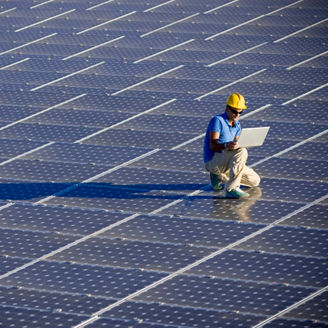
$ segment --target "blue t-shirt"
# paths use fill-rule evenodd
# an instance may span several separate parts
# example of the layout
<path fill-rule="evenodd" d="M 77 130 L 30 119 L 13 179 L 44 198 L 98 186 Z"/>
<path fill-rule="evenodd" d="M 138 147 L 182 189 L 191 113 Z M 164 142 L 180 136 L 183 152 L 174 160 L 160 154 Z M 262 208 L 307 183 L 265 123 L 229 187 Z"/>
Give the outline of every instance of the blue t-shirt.
<path fill-rule="evenodd" d="M 241 126 L 239 121 L 235 121 L 235 126 L 231 126 L 228 121 L 225 111 L 223 114 L 215 115 L 210 121 L 208 125 L 204 142 L 203 154 L 204 164 L 211 160 L 215 152 L 210 149 L 210 133 L 211 131 L 219 133 L 219 143 L 230 142 L 234 140 L 235 136 L 239 136 L 241 130 Z"/>

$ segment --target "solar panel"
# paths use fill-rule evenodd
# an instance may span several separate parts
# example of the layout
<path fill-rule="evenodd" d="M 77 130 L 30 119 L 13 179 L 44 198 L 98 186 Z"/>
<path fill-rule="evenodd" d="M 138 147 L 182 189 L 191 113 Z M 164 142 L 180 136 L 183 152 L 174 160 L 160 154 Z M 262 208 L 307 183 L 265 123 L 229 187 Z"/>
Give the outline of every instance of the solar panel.
<path fill-rule="evenodd" d="M 207 328 L 230 327 L 327 327 L 327 179 L 325 175 L 327 159 L 327 1 L 259 0 L 187 0 L 112 0 L 24 1 L 14 0 L 0 5 L 0 205 L 0 327 L 120 327 L 165 328 L 192 327 Z M 271 126 L 264 146 L 249 149 L 248 164 L 261 175 L 261 186 L 249 189 L 250 198 L 244 200 L 226 199 L 223 191 L 213 192 L 202 158 L 204 134 L 210 117 L 224 110 L 226 98 L 230 92 L 240 92 L 245 96 L 248 109 L 240 118 L 242 127 Z"/>

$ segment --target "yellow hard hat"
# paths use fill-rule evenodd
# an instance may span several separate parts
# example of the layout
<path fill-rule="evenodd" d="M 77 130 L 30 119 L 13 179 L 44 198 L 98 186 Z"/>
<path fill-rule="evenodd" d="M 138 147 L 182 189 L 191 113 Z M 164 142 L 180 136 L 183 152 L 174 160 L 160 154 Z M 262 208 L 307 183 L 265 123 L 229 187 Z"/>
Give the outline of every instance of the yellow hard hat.
<path fill-rule="evenodd" d="M 245 104 L 245 99 L 241 94 L 237 93 L 232 93 L 228 98 L 226 104 L 232 107 L 239 109 L 246 109 L 247 107 Z"/>

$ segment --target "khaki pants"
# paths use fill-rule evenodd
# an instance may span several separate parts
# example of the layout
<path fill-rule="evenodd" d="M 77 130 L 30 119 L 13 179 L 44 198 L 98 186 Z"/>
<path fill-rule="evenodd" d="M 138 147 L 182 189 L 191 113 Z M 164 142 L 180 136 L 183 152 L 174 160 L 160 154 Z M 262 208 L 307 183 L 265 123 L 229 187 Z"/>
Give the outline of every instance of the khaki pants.
<path fill-rule="evenodd" d="M 260 182 L 260 178 L 258 174 L 250 167 L 246 166 L 246 162 L 248 157 L 248 152 L 246 148 L 239 148 L 236 150 L 227 151 L 220 153 L 215 153 L 211 160 L 205 164 L 206 170 L 219 176 L 220 180 L 226 184 L 225 189 L 229 191 L 236 188 L 240 187 L 241 184 L 246 186 L 253 187 L 258 186 Z"/>

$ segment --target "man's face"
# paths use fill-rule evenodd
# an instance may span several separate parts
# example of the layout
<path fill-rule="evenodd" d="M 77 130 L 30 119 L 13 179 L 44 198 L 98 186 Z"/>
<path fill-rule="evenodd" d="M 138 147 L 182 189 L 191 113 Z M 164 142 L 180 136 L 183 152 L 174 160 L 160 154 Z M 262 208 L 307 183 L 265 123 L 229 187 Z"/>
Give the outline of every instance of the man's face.
<path fill-rule="evenodd" d="M 234 121 L 238 120 L 240 116 L 243 111 L 242 109 L 235 108 L 228 105 L 226 107 L 226 112 L 229 119 Z"/>

